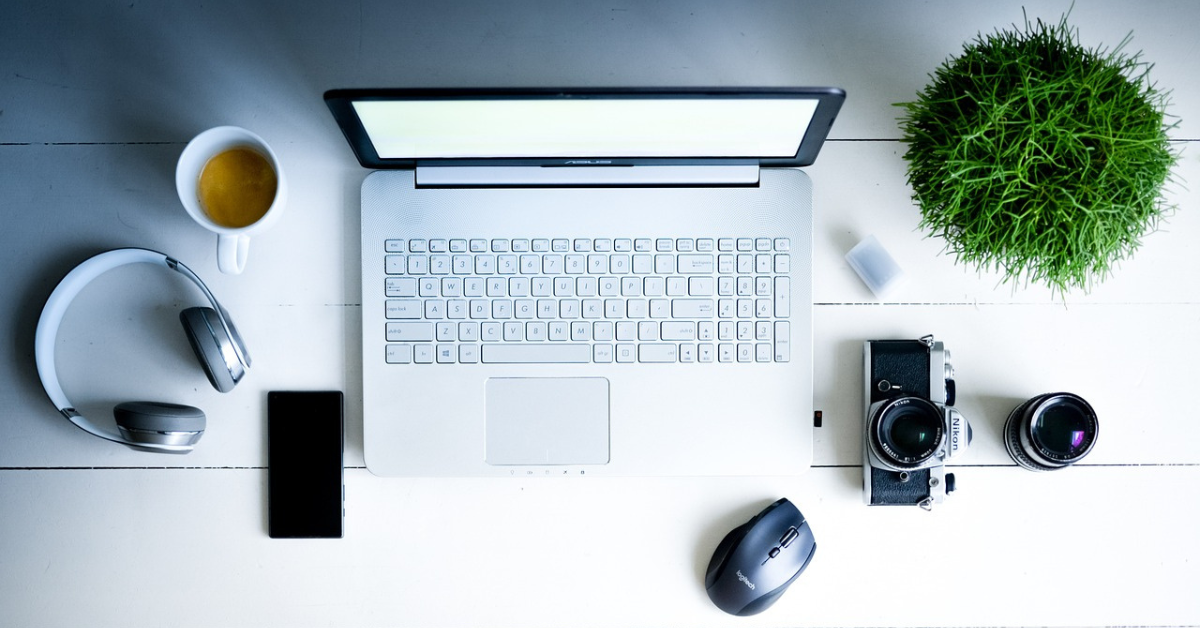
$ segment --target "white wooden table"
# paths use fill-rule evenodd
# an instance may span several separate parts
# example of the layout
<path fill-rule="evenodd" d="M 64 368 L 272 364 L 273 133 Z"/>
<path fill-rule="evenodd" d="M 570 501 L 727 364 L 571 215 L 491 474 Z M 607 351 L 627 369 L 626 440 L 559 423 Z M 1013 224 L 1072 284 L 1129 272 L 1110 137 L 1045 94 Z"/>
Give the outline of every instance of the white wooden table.
<path fill-rule="evenodd" d="M 956 264 L 921 232 L 905 179 L 895 102 L 911 99 L 937 64 L 975 36 L 1028 18 L 1057 21 L 1070 2 L 509 2 L 10 2 L 0 12 L 0 349 L 0 626 L 557 626 L 1200 625 L 1200 427 L 1195 367 L 1200 352 L 1200 44 L 1200 3 L 1079 0 L 1070 16 L 1085 45 L 1116 46 L 1130 31 L 1160 86 L 1171 89 L 1184 154 L 1169 196 L 1180 209 L 1108 282 L 1062 301 L 1041 287 L 1015 288 Z M 824 415 L 811 471 L 801 477 L 568 479 L 382 479 L 369 474 L 362 461 L 358 193 L 363 176 L 320 99 L 326 88 L 371 86 L 680 86 L 841 85 L 850 95 L 827 146 L 810 172 L 815 182 L 815 400 Z M 87 415 L 103 418 L 117 401 L 147 397 L 198 405 L 209 414 L 209 429 L 195 452 L 183 458 L 140 453 L 90 437 L 61 419 L 44 396 L 33 366 L 33 329 L 44 300 L 66 271 L 93 253 L 123 245 L 162 249 L 192 265 L 234 315 L 254 351 L 255 368 L 235 392 L 219 396 L 204 382 L 175 319 L 178 309 L 199 303 L 192 287 L 155 269 L 126 268 L 103 277 L 78 298 L 62 327 L 59 365 L 68 393 Z M 935 333 L 954 352 L 961 410 L 974 425 L 975 442 L 956 470 L 960 490 L 935 510 L 865 507 L 861 499 L 861 341 Z M 265 400 L 268 389 L 330 389 L 347 392 L 346 538 L 334 541 L 279 541 L 266 537 Z M 219 124 L 238 124 L 260 133 L 277 150 L 291 180 L 288 213 L 272 231 L 254 240 L 246 273 L 233 277 L 216 272 L 213 237 L 189 220 L 174 194 L 173 164 L 190 136 Z M 790 497 L 810 520 L 820 547 L 809 569 L 775 607 L 752 619 L 733 619 L 710 605 L 702 573 L 720 536 L 781 495 Z M 1025 397 L 1055 389 L 1076 391 L 1097 406 L 1102 426 L 1098 444 L 1082 465 L 1052 474 L 1030 474 L 1011 463 L 999 437 L 1007 412 Z M 911 277 L 892 301 L 877 302 L 842 259 L 853 243 L 873 232 Z"/>

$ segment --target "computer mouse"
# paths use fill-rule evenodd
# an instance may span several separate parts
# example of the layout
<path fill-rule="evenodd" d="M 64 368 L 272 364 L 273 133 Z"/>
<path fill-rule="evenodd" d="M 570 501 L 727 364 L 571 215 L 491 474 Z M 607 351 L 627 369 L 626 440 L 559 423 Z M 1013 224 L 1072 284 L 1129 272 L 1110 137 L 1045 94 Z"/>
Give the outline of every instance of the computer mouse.
<path fill-rule="evenodd" d="M 705 586 L 709 597 L 719 609 L 734 615 L 745 616 L 760 613 L 772 605 L 806 568 L 815 552 L 816 544 L 810 526 L 796 506 L 785 498 L 776 501 L 746 523 L 729 532 L 718 545 L 706 571 Z"/>

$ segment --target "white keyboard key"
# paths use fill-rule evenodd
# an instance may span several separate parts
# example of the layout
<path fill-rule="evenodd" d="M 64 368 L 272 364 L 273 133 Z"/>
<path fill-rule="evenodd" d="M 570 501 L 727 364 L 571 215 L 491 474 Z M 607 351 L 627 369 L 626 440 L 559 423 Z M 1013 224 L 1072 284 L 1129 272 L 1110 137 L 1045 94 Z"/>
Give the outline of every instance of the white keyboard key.
<path fill-rule="evenodd" d="M 775 282 L 774 309 L 776 318 L 786 318 L 790 316 L 790 277 L 776 277 Z"/>
<path fill-rule="evenodd" d="M 429 299 L 424 301 L 424 317 L 428 319 L 441 319 L 445 317 L 446 311 L 446 302 L 439 299 Z"/>
<path fill-rule="evenodd" d="M 669 321 L 661 323 L 661 338 L 665 341 L 692 341 L 696 340 L 697 327 L 695 323 L 680 321 Z"/>
<path fill-rule="evenodd" d="M 542 344 L 486 344 L 481 347 L 481 361 L 485 363 L 587 363 L 591 361 L 592 349 L 590 345 L 584 344 Z"/>
<path fill-rule="evenodd" d="M 777 321 L 774 325 L 775 327 L 774 350 L 776 362 L 790 362 L 790 324 L 786 321 Z"/>
<path fill-rule="evenodd" d="M 424 277 L 419 282 L 419 296 L 428 297 L 438 296 L 440 293 L 440 282 L 437 278 L 429 277 Z"/>
<path fill-rule="evenodd" d="M 715 315 L 714 303 L 712 299 L 676 299 L 672 301 L 672 317 L 677 318 L 711 318 Z"/>
<path fill-rule="evenodd" d="M 593 274 L 601 274 L 609 272 L 608 267 L 608 256 L 600 253 L 594 253 L 587 256 L 588 269 L 588 273 Z"/>
<path fill-rule="evenodd" d="M 714 271 L 714 257 L 710 254 L 679 254 L 677 260 L 678 273 L 683 274 L 712 274 Z"/>
<path fill-rule="evenodd" d="M 668 277 L 666 280 L 666 292 L 668 296 L 688 296 L 688 279 L 684 277 Z"/>
<path fill-rule="evenodd" d="M 477 363 L 479 360 L 479 346 L 470 344 L 458 345 L 459 349 L 458 361 L 461 363 L 468 364 Z"/>
<path fill-rule="evenodd" d="M 385 273 L 390 275 L 399 274 L 403 274 L 406 272 L 407 268 L 406 258 L 402 255 L 385 255 Z"/>
<path fill-rule="evenodd" d="M 690 277 L 688 280 L 688 294 L 691 296 L 713 296 L 715 291 L 715 281 L 713 277 Z"/>
<path fill-rule="evenodd" d="M 604 317 L 604 305 L 602 300 L 598 299 L 586 299 L 582 301 L 582 317 L 586 319 L 599 319 Z"/>
<path fill-rule="evenodd" d="M 613 346 L 610 344 L 597 344 L 593 346 L 593 360 L 597 363 L 610 363 L 614 360 L 613 350 Z"/>
<path fill-rule="evenodd" d="M 413 349 L 411 345 L 399 345 L 389 344 L 386 348 L 385 361 L 389 364 L 407 364 L 412 362 L 413 356 Z"/>
<path fill-rule="evenodd" d="M 654 297 L 665 295 L 665 279 L 661 277 L 646 277 L 643 282 L 643 290 L 644 296 Z"/>
<path fill-rule="evenodd" d="M 416 299 L 394 299 L 386 301 L 386 318 L 391 319 L 418 319 L 422 317 L 423 307 L 424 300 Z"/>
<path fill-rule="evenodd" d="M 434 337 L 434 327 L 433 323 L 427 322 L 407 322 L 403 323 L 386 323 L 386 337 L 389 342 L 425 342 L 432 341 Z"/>
<path fill-rule="evenodd" d="M 416 296 L 417 290 L 417 279 L 408 277 L 390 277 L 385 280 L 385 296 L 390 297 L 411 297 Z"/>
<path fill-rule="evenodd" d="M 450 274 L 452 269 L 452 261 L 450 255 L 432 255 L 429 259 L 429 273 L 438 275 Z"/>
<path fill-rule="evenodd" d="M 413 362 L 420 364 L 429 364 L 433 362 L 433 346 L 429 344 L 419 344 L 413 346 Z"/>
<path fill-rule="evenodd" d="M 638 347 L 638 361 L 645 363 L 665 363 L 678 361 L 678 346 L 674 344 L 640 344 Z"/>
<path fill-rule="evenodd" d="M 507 281 L 501 277 L 491 277 L 486 279 L 486 295 L 492 297 L 501 297 L 507 295 Z"/>

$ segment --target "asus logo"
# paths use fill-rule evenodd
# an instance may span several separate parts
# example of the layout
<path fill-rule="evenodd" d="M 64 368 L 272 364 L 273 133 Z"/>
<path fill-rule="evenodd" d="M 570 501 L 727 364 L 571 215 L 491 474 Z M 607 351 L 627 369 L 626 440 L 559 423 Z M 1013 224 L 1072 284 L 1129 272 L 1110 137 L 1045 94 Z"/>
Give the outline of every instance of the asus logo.
<path fill-rule="evenodd" d="M 610 160 L 566 160 L 563 165 L 585 165 L 589 166 L 604 165 L 610 165 L 614 162 Z"/>

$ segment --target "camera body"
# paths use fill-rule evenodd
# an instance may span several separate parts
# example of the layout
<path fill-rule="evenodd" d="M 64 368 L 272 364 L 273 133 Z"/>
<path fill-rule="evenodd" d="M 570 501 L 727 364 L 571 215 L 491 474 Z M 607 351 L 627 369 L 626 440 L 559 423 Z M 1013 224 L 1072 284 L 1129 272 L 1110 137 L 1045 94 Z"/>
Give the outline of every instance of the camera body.
<path fill-rule="evenodd" d="M 865 407 L 863 460 L 864 482 L 864 499 L 868 505 L 917 505 L 928 510 L 955 489 L 954 474 L 945 472 L 945 462 L 966 450 L 971 438 L 970 424 L 953 406 L 955 399 L 954 373 L 949 352 L 930 335 L 917 340 L 878 340 L 864 342 Z"/>

